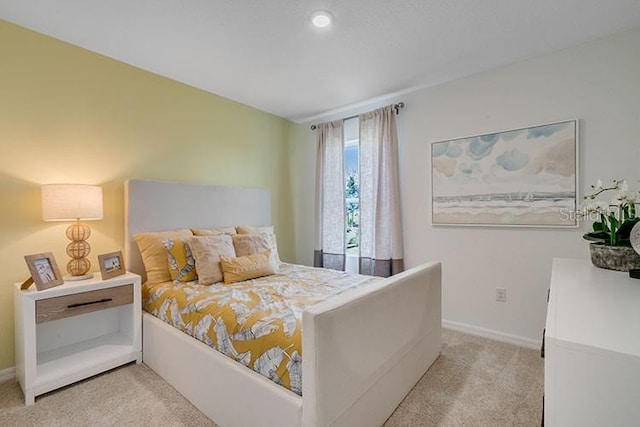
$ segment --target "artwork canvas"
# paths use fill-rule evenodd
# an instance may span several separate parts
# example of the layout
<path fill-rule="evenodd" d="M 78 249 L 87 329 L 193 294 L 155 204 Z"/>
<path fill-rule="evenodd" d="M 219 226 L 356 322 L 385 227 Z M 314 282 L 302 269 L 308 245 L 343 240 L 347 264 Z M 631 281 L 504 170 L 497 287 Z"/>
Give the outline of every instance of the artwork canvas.
<path fill-rule="evenodd" d="M 431 147 L 432 182 L 432 224 L 439 225 L 521 226 L 576 227 L 577 149 L 577 121 L 573 120 L 433 143 Z"/>

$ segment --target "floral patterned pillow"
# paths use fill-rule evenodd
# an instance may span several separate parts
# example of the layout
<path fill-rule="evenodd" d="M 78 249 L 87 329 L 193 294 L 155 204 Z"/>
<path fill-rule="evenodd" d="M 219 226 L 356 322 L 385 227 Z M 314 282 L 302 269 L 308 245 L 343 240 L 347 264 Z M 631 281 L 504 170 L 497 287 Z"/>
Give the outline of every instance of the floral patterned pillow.
<path fill-rule="evenodd" d="M 189 282 L 197 280 L 197 276 L 194 258 L 186 239 L 167 239 L 162 242 L 167 251 L 169 269 L 172 280 L 176 283 L 185 282 Z"/>

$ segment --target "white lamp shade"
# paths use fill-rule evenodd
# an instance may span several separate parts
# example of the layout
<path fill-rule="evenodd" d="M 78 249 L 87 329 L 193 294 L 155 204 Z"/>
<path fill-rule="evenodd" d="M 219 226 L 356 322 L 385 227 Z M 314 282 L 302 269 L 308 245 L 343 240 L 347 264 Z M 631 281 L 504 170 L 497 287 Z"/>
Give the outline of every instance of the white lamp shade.
<path fill-rule="evenodd" d="M 85 220 L 98 220 L 103 218 L 103 207 L 102 188 L 98 186 L 78 184 L 51 184 L 42 186 L 42 216 L 44 221 L 67 221 L 80 219 Z"/>

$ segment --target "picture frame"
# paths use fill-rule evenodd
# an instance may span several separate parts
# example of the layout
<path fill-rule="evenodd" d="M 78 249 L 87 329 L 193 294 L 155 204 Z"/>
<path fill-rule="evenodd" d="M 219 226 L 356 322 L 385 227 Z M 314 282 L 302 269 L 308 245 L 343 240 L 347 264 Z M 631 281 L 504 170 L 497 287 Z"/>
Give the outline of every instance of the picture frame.
<path fill-rule="evenodd" d="M 57 286 L 62 285 L 64 281 L 52 252 L 47 252 L 38 254 L 26 255 L 24 257 L 34 283 L 38 291 L 43 290 Z"/>
<path fill-rule="evenodd" d="M 579 119 L 574 119 L 435 142 L 431 143 L 431 224 L 437 226 L 535 227 L 578 228 L 577 214 L 578 206 L 578 141 Z"/>
<path fill-rule="evenodd" d="M 103 280 L 115 277 L 122 275 L 126 273 L 123 256 L 121 251 L 114 252 L 103 254 L 98 256 L 98 262 L 100 267 L 101 275 Z"/>

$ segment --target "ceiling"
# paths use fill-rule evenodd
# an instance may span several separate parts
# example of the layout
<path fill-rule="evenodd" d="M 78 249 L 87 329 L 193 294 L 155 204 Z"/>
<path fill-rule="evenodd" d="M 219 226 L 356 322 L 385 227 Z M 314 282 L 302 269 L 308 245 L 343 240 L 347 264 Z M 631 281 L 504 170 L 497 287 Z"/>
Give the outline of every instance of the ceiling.
<path fill-rule="evenodd" d="M 0 0 L 0 18 L 164 76 L 297 122 L 312 120 L 366 101 L 400 94 L 500 66 L 518 60 L 640 26 L 640 0 L 237 0 Z M 335 18 L 334 24 L 324 30 L 312 27 L 308 18 L 315 10 L 330 10 Z"/>

